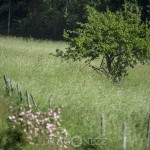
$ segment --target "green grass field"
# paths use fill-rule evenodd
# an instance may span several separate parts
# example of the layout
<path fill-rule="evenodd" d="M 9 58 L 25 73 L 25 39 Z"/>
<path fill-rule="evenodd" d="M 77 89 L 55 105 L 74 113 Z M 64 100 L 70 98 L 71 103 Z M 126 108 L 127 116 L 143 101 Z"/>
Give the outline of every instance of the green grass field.
<path fill-rule="evenodd" d="M 12 101 L 5 96 L 5 88 L 3 79 L 3 75 L 6 74 L 11 79 L 12 79 L 21 85 L 24 90 L 29 90 L 35 97 L 39 106 L 45 110 L 48 106 L 48 100 L 51 96 L 52 101 L 51 105 L 54 107 L 60 104 L 64 106 L 62 112 L 63 127 L 67 129 L 69 133 L 69 139 L 75 136 L 79 136 L 86 139 L 100 136 L 100 114 L 104 112 L 105 120 L 105 136 L 107 139 L 107 146 L 101 148 L 103 149 L 112 150 L 122 150 L 122 122 L 126 120 L 127 128 L 127 149 L 132 150 L 142 150 L 146 149 L 146 134 L 148 118 L 150 111 L 150 66 L 145 66 L 139 65 L 129 71 L 129 75 L 118 85 L 113 83 L 105 77 L 100 76 L 89 67 L 85 66 L 84 62 L 70 62 L 63 61 L 59 58 L 49 55 L 49 53 L 55 53 L 56 48 L 64 49 L 68 46 L 65 42 L 42 41 L 38 41 L 31 39 L 26 39 L 11 37 L 0 37 L 0 131 L 4 130 L 7 126 L 6 118 L 8 113 L 7 104 L 2 104 L 6 101 Z M 71 145 L 68 149 L 89 149 L 83 145 L 81 147 L 75 148 Z M 41 148 L 47 150 L 47 147 Z M 90 148 L 96 150 L 96 148 Z"/>

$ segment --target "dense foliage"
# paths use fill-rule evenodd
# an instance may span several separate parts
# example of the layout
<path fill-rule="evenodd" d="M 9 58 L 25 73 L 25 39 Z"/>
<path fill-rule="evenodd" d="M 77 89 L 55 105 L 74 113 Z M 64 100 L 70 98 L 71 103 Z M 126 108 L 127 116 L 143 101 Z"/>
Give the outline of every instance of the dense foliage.
<path fill-rule="evenodd" d="M 8 27 L 10 31 L 9 33 L 12 35 L 15 35 L 40 38 L 63 39 L 62 35 L 64 30 L 73 29 L 75 29 L 79 26 L 75 23 L 78 22 L 86 22 L 87 18 L 87 14 L 85 10 L 85 6 L 88 5 L 93 7 L 99 11 L 106 11 L 107 6 L 109 6 L 110 10 L 113 11 L 120 10 L 122 7 L 123 2 L 124 4 L 124 0 L 68 0 L 1 0 L 0 3 L 0 34 L 7 34 L 8 32 Z M 150 3 L 149 1 L 138 0 L 138 4 L 142 9 L 142 18 L 144 22 L 147 19 L 145 18 L 150 19 L 150 13 L 149 9 Z M 135 3 L 136 5 L 136 0 L 131 1 Z M 10 21 L 10 25 L 8 25 L 8 20 Z M 9 10 L 10 12 L 10 19 L 9 16 Z"/>
<path fill-rule="evenodd" d="M 73 31 L 68 31 L 65 33 L 65 37 L 69 42 L 69 46 L 65 52 L 57 50 L 57 56 L 61 56 L 67 58 L 71 58 L 75 60 L 79 60 L 85 58 L 87 63 L 100 73 L 102 72 L 106 75 L 111 78 L 115 81 L 120 82 L 123 76 L 127 75 L 127 70 L 129 66 L 134 67 L 139 60 L 143 64 L 149 57 L 149 44 L 150 34 L 148 26 L 148 22 L 145 24 L 141 23 L 141 14 L 139 8 L 134 6 L 134 4 L 131 8 L 131 3 L 125 3 L 124 10 L 120 11 L 112 12 L 108 9 L 102 13 L 97 11 L 93 8 L 87 6 L 88 18 L 88 23 L 79 23 L 80 27 Z M 98 65 L 92 65 L 91 61 L 92 62 L 98 59 L 99 61 Z M 76 37 L 71 37 L 73 33 Z"/>

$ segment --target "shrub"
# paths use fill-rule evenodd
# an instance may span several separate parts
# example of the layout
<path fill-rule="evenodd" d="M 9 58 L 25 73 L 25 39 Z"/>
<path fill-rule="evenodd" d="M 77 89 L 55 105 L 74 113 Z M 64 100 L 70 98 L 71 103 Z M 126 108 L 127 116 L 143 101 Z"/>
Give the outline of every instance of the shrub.
<path fill-rule="evenodd" d="M 62 108 L 58 107 L 54 110 L 50 109 L 47 110 L 49 111 L 41 111 L 37 110 L 35 111 L 32 109 L 31 108 L 28 110 L 22 108 L 18 111 L 13 112 L 12 115 L 9 116 L 9 128 L 13 130 L 17 130 L 21 131 L 21 134 L 26 137 L 26 141 L 31 144 L 37 145 L 40 144 L 45 144 L 44 141 L 46 140 L 52 143 L 46 143 L 49 144 L 55 144 L 65 148 L 67 147 L 66 143 L 62 141 L 67 137 L 68 134 L 66 130 L 67 129 L 62 128 L 61 125 L 61 109 Z"/>

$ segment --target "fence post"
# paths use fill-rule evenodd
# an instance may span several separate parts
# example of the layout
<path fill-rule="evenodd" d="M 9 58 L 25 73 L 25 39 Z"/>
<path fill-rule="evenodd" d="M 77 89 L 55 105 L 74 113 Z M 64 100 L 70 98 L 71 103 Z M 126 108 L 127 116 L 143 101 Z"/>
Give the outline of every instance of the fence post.
<path fill-rule="evenodd" d="M 9 92 L 9 96 L 12 96 L 12 87 L 11 80 L 9 80 L 8 84 Z"/>
<path fill-rule="evenodd" d="M 9 89 L 8 84 L 8 80 L 6 76 L 7 75 L 4 75 L 4 79 L 6 90 L 6 94 L 9 95 Z"/>
<path fill-rule="evenodd" d="M 48 106 L 50 110 L 51 107 L 51 100 L 49 99 L 48 102 Z"/>
<path fill-rule="evenodd" d="M 104 114 L 102 113 L 100 117 L 100 127 L 101 127 L 100 131 L 102 136 L 106 135 L 105 134 L 105 125 Z"/>
<path fill-rule="evenodd" d="M 37 105 L 34 99 L 32 93 L 31 95 L 31 99 L 35 107 L 37 107 Z"/>
<path fill-rule="evenodd" d="M 148 120 L 147 133 L 147 149 L 149 149 L 150 137 L 150 116 L 149 114 Z"/>
<path fill-rule="evenodd" d="M 30 101 L 30 96 L 28 91 L 26 91 L 26 95 L 27 103 L 30 109 L 31 106 Z"/>
<path fill-rule="evenodd" d="M 23 101 L 23 97 L 20 86 L 19 85 L 18 83 L 17 86 L 18 96 L 21 103 Z"/>
<path fill-rule="evenodd" d="M 20 91 L 21 91 L 19 84 L 16 85 L 16 86 L 18 94 L 18 97 L 20 95 Z"/>
<path fill-rule="evenodd" d="M 52 94 L 49 98 L 48 103 L 48 108 L 50 109 L 51 108 L 52 96 L 53 96 Z"/>
<path fill-rule="evenodd" d="M 4 75 L 4 80 L 6 88 L 6 91 L 7 95 L 12 96 L 11 82 L 9 78 L 6 77 L 6 75 Z"/>
<path fill-rule="evenodd" d="M 123 150 L 126 150 L 126 138 L 127 140 L 126 133 L 126 124 L 127 123 L 123 122 L 122 127 L 122 134 L 123 132 L 122 137 L 123 135 L 122 140 L 123 144 L 122 142 L 123 146 Z"/>
<path fill-rule="evenodd" d="M 10 87 L 12 94 L 13 94 L 15 86 L 15 82 L 10 80 Z"/>
<path fill-rule="evenodd" d="M 21 91 L 20 92 L 19 94 L 20 102 L 24 101 L 23 100 L 23 95 Z"/>

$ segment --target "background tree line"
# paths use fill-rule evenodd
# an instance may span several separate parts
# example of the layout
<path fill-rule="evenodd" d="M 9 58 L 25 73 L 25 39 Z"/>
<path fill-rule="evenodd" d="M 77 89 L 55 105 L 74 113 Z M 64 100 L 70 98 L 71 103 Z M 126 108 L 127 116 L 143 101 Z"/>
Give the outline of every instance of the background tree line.
<path fill-rule="evenodd" d="M 64 30 L 75 30 L 78 26 L 75 22 L 83 22 L 83 23 L 87 21 L 87 15 L 85 7 L 88 5 L 93 7 L 100 12 L 105 11 L 107 7 L 114 12 L 121 9 L 123 4 L 125 0 L 0 0 L 0 34 L 4 35 L 9 34 L 17 36 L 23 36 L 28 37 L 41 38 L 45 39 L 47 38 L 55 40 L 63 40 L 63 34 Z M 142 17 L 143 23 L 146 19 L 150 20 L 150 0 L 130 0 L 136 5 L 138 5 L 142 10 Z"/>

